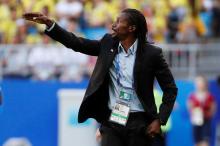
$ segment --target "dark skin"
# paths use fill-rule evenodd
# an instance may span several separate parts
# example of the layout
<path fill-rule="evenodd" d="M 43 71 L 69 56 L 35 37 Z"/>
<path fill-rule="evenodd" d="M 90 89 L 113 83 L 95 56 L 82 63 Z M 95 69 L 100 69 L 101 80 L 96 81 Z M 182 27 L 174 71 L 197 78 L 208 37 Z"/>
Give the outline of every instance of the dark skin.
<path fill-rule="evenodd" d="M 115 22 L 112 25 L 113 34 L 111 35 L 114 35 L 118 37 L 122 45 L 126 52 L 127 52 L 127 50 L 131 47 L 134 42 L 135 42 L 136 38 L 134 34 L 136 28 L 134 27 L 136 26 L 129 25 L 128 21 L 126 20 L 128 19 L 126 15 L 126 13 L 121 13 L 117 18 Z"/>
<path fill-rule="evenodd" d="M 113 34 L 111 35 L 118 37 L 122 45 L 126 52 L 130 48 L 137 38 L 135 37 L 135 33 L 136 27 L 133 25 L 129 24 L 128 18 L 127 14 L 122 12 L 117 18 L 115 22 L 112 25 Z M 29 21 L 32 21 L 39 24 L 44 24 L 49 28 L 53 25 L 54 21 L 41 13 L 25 13 L 24 15 L 23 13 L 23 18 Z M 156 119 L 147 127 L 146 134 L 151 137 L 154 137 L 155 135 L 160 133 L 160 127 L 161 125 L 159 119 Z"/>

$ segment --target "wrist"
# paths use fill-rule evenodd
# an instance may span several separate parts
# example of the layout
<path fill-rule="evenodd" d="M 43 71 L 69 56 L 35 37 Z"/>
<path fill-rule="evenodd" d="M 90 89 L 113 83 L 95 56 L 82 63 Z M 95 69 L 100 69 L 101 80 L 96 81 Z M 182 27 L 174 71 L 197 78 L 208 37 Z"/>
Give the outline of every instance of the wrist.
<path fill-rule="evenodd" d="M 156 120 L 157 119 L 158 119 L 160 123 L 161 126 L 166 124 L 166 122 L 161 118 L 160 114 L 157 114 Z"/>
<path fill-rule="evenodd" d="M 45 24 L 47 27 L 48 28 L 52 27 L 52 26 L 54 22 L 53 20 L 49 19 L 48 18 Z"/>
<path fill-rule="evenodd" d="M 161 121 L 158 117 L 158 119 L 155 119 L 160 126 L 161 126 Z"/>
<path fill-rule="evenodd" d="M 158 117 L 154 119 L 153 122 L 160 126 L 162 126 L 162 122 L 159 117 Z"/>

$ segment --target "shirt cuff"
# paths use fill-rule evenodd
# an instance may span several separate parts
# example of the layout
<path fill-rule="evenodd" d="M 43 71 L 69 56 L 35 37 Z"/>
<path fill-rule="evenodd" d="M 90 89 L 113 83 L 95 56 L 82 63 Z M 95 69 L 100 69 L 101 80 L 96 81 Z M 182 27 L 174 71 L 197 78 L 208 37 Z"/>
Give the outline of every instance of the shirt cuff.
<path fill-rule="evenodd" d="M 46 31 L 48 31 L 48 32 L 52 30 L 54 28 L 55 24 L 55 22 L 54 22 L 51 27 L 46 27 Z"/>

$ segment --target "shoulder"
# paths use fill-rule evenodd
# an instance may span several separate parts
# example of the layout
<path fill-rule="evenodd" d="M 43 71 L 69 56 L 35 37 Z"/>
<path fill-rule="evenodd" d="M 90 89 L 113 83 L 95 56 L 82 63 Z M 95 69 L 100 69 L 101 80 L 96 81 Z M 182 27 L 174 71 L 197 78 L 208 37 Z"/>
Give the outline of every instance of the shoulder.
<path fill-rule="evenodd" d="M 108 41 L 116 39 L 117 38 L 112 37 L 112 35 L 108 33 L 106 33 L 102 38 L 103 41 Z"/>
<path fill-rule="evenodd" d="M 109 45 L 113 46 L 117 46 L 119 42 L 119 39 L 116 37 L 111 36 L 113 35 L 106 33 L 108 34 L 105 34 L 101 40 L 101 45 L 106 46 L 106 45 L 109 46 Z"/>
<path fill-rule="evenodd" d="M 162 48 L 161 48 L 158 46 L 151 43 L 146 43 L 145 48 L 143 49 L 151 51 L 153 53 L 159 54 L 162 53 Z"/>
<path fill-rule="evenodd" d="M 160 47 L 150 43 L 146 43 L 143 48 L 143 53 L 145 56 L 152 57 L 152 58 L 157 60 L 158 56 L 159 58 L 162 57 L 162 48 L 160 48 Z"/>

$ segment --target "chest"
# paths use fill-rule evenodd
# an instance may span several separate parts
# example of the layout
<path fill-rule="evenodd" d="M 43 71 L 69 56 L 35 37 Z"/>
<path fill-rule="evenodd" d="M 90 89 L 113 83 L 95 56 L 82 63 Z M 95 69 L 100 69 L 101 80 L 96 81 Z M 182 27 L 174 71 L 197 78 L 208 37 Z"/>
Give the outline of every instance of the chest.
<path fill-rule="evenodd" d="M 127 55 L 120 53 L 116 55 L 112 63 L 112 65 L 110 69 L 110 71 L 114 71 L 118 74 L 119 74 L 130 77 L 134 74 L 133 73 L 135 62 L 135 57 L 136 59 L 135 55 Z"/>

